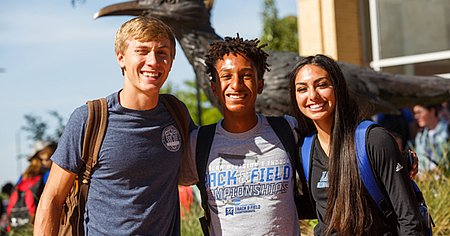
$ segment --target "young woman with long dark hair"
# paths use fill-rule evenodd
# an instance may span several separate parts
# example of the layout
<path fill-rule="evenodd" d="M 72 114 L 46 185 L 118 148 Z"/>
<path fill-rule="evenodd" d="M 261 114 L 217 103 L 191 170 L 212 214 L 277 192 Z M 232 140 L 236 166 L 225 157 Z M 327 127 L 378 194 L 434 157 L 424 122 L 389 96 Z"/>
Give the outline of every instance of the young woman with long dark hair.
<path fill-rule="evenodd" d="M 364 118 L 357 105 L 350 95 L 343 75 L 337 63 L 332 59 L 323 55 L 317 55 L 303 58 L 290 74 L 290 94 L 293 107 L 292 114 L 298 119 L 300 136 L 316 133 L 313 140 L 312 159 L 309 190 L 315 203 L 318 220 L 318 224 L 315 229 L 315 235 L 422 235 L 422 230 L 419 220 L 419 214 L 412 186 L 407 171 L 405 162 L 392 136 L 384 129 L 380 127 L 374 127 L 369 130 L 366 138 L 368 155 L 375 175 L 385 191 L 397 217 L 397 222 L 389 222 L 378 209 L 376 205 L 370 197 L 360 179 L 355 148 L 355 130 L 357 126 Z"/>

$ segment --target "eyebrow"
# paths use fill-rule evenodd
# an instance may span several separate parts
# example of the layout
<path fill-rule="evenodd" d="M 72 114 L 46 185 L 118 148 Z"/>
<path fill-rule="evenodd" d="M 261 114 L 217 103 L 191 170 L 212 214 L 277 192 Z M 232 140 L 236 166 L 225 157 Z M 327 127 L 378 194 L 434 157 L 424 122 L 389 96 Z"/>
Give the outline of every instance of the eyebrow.
<path fill-rule="evenodd" d="M 326 76 L 318 78 L 313 81 L 314 84 L 320 82 L 322 80 L 329 80 L 331 83 L 331 79 Z M 295 83 L 295 85 L 303 85 L 307 83 L 304 82 L 297 82 L 299 83 Z"/>
<path fill-rule="evenodd" d="M 150 46 L 142 45 L 137 45 L 136 48 L 139 49 L 148 49 L 152 48 Z M 155 49 L 169 49 L 171 48 L 167 45 L 162 45 L 160 46 L 159 46 Z"/>

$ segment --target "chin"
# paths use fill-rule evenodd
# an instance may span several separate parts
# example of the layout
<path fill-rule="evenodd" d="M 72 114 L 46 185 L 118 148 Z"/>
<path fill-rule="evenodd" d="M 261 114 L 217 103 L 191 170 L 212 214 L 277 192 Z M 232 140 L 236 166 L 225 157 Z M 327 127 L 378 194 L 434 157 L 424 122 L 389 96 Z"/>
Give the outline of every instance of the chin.
<path fill-rule="evenodd" d="M 226 110 L 230 112 L 236 113 L 240 113 L 247 112 L 250 110 L 252 110 L 247 107 L 248 106 L 242 105 L 234 105 L 230 106 L 226 106 Z"/>

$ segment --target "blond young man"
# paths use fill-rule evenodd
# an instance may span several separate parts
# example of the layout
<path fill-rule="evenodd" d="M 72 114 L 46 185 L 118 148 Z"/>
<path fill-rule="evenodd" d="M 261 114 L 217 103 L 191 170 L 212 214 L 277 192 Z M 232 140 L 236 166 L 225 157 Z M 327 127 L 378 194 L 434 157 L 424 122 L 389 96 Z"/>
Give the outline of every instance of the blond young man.
<path fill-rule="evenodd" d="M 179 225 L 180 221 L 177 186 L 179 165 L 182 151 L 181 142 L 176 146 L 166 140 L 181 139 L 180 132 L 175 125 L 175 121 L 159 98 L 159 91 L 169 75 L 175 54 L 175 40 L 170 28 L 159 20 L 145 17 L 137 17 L 124 23 L 117 32 L 115 40 L 115 53 L 124 78 L 124 88 L 108 96 L 108 122 L 105 136 L 99 155 L 98 163 L 93 171 L 85 211 L 84 222 L 86 235 L 180 235 Z M 38 207 L 34 230 L 35 235 L 56 235 L 58 231 L 61 208 L 75 178 L 79 174 L 83 164 L 81 158 L 81 148 L 87 117 L 87 106 L 83 105 L 74 111 L 67 124 L 56 151 L 52 158 L 54 164 Z M 164 137 L 171 134 L 170 138 Z"/>

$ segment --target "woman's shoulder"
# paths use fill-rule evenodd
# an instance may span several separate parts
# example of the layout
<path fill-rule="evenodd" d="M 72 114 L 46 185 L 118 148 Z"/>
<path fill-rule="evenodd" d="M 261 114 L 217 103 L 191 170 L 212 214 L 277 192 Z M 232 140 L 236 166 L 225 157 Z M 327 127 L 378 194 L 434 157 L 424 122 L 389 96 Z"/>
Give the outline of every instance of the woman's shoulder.
<path fill-rule="evenodd" d="M 387 143 L 391 143 L 393 139 L 393 136 L 384 128 L 380 126 L 374 126 L 370 128 L 369 129 L 367 135 L 367 142 L 368 144 L 375 143 L 381 143 L 379 144 Z"/>
<path fill-rule="evenodd" d="M 400 150 L 398 145 L 393 136 L 385 128 L 378 126 L 376 126 L 369 129 L 366 141 L 367 142 L 366 146 L 369 157 L 376 166 L 384 166 L 387 164 L 384 162 L 391 162 L 393 163 L 397 161 L 397 157 L 401 156 Z"/>

